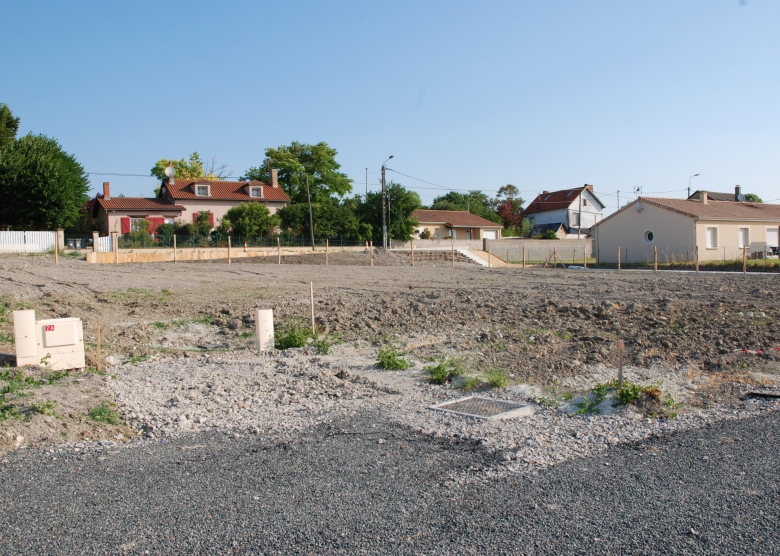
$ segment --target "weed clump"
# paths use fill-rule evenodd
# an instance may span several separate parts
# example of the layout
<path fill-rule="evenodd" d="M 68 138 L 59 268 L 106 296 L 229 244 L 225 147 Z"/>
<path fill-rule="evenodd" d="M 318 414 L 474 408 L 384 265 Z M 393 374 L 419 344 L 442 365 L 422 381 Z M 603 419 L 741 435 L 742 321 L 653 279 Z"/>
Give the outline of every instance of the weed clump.
<path fill-rule="evenodd" d="M 333 346 L 340 344 L 342 341 L 341 335 L 337 332 L 330 334 L 323 334 L 318 336 L 313 340 L 312 344 L 315 348 L 318 355 L 325 355 L 330 354 Z"/>
<path fill-rule="evenodd" d="M 466 377 L 463 382 L 461 386 L 461 390 L 465 392 L 475 390 L 481 387 L 483 383 L 479 377 Z"/>
<path fill-rule="evenodd" d="M 403 354 L 391 346 L 386 346 L 378 351 L 376 365 L 382 369 L 387 370 L 406 370 L 412 366 L 409 362 L 402 358 Z"/>
<path fill-rule="evenodd" d="M 488 384 L 493 387 L 498 388 L 502 388 L 506 386 L 508 379 L 506 374 L 503 370 L 498 367 L 494 367 L 489 371 L 485 374 L 485 379 Z"/>
<path fill-rule="evenodd" d="M 89 411 L 88 415 L 90 419 L 96 422 L 104 423 L 112 425 L 120 425 L 122 422 L 121 418 L 115 410 L 107 404 L 103 403 Z"/>
<path fill-rule="evenodd" d="M 447 359 L 443 359 L 437 364 L 424 367 L 424 371 L 428 374 L 430 382 L 434 384 L 444 384 L 459 376 L 463 373 L 462 365 L 460 361 L 454 358 Z"/>
<path fill-rule="evenodd" d="M 275 336 L 275 348 L 281 350 L 304 347 L 311 335 L 311 331 L 299 322 L 295 321 L 288 321 Z"/>

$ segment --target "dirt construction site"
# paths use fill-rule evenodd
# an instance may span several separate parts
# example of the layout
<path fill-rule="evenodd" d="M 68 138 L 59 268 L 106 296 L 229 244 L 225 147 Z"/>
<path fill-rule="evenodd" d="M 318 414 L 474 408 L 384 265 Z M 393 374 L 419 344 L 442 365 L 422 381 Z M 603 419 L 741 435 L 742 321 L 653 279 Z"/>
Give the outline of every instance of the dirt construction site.
<path fill-rule="evenodd" d="M 24 371 L 41 379 L 44 387 L 18 392 L 6 387 L 4 416 L 17 412 L 26 419 L 5 418 L 1 425 L 3 446 L 99 439 L 103 435 L 121 441 L 144 435 L 180 434 L 189 429 L 226 426 L 246 430 L 268 428 L 253 422 L 252 403 L 267 412 L 310 406 L 320 398 L 338 399 L 330 382 L 316 395 L 294 386 L 299 371 L 315 376 L 325 373 L 331 382 L 363 387 L 373 397 L 386 398 L 391 391 L 422 408 L 441 400 L 467 395 L 517 399 L 532 403 L 539 413 L 654 417 L 656 425 L 694 415 L 711 415 L 755 402 L 744 397 L 747 391 L 774 388 L 779 382 L 780 338 L 775 286 L 771 276 L 757 275 L 492 268 L 460 263 L 454 268 L 447 260 L 420 262 L 413 268 L 399 255 L 378 256 L 374 267 L 365 266 L 365 253 L 346 253 L 332 258 L 328 267 L 314 256 L 289 257 L 288 265 L 262 259 L 155 264 L 91 265 L 62 256 L 57 266 L 50 256 L 8 256 L 0 259 L 2 285 L 0 343 L 6 366 L 13 366 L 12 310 L 34 308 L 37 318 L 78 317 L 84 321 L 88 365 L 93 371 L 47 383 L 44 369 Z M 233 364 L 274 365 L 276 381 L 245 382 L 239 396 L 222 393 L 232 417 L 223 417 L 190 394 L 203 384 L 188 385 L 188 411 L 177 411 L 171 405 L 182 377 L 170 377 L 174 363 L 197 366 L 185 379 Z M 263 354 L 256 352 L 254 322 L 256 309 L 273 309 L 277 336 L 289 329 L 311 328 L 312 300 L 316 332 L 300 347 Z M 641 388 L 630 404 L 592 406 L 605 400 L 604 389 L 593 397 L 594 387 L 614 380 L 621 356 L 627 380 Z M 102 399 L 117 406 L 123 422 L 112 426 L 82 418 Z M 376 365 L 379 351 L 407 362 L 408 370 L 390 371 Z M 167 399 L 154 400 L 131 385 L 140 378 Z M 445 433 L 429 412 L 422 411 L 422 427 Z M 244 381 L 247 371 L 225 372 L 228 393 L 231 380 Z M 31 404 L 50 403 L 61 408 L 45 412 L 31 410 Z M 97 353 L 97 318 L 102 322 L 100 365 Z M 64 383 L 70 381 L 88 395 L 74 396 Z M 279 382 L 279 365 L 296 367 Z M 282 430 L 284 419 L 265 418 Z M 237 415 L 245 404 L 250 410 L 243 419 Z M 517 438 L 503 445 L 517 448 Z"/>

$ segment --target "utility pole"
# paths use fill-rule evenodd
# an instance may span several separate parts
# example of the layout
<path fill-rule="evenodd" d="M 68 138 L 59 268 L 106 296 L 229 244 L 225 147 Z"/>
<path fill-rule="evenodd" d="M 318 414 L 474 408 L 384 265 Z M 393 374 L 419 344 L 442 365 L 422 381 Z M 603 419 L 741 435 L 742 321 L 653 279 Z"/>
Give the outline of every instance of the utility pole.
<path fill-rule="evenodd" d="M 308 200 L 310 223 L 310 230 L 312 246 L 312 250 L 315 250 L 314 240 L 313 221 L 312 208 L 310 192 L 309 181 L 309 177 L 307 174 L 306 178 L 307 196 Z"/>
<path fill-rule="evenodd" d="M 366 172 L 365 191 L 366 195 L 366 199 L 367 199 L 368 189 L 368 168 L 365 168 Z"/>
<path fill-rule="evenodd" d="M 617 192 L 617 209 L 620 210 L 620 206 L 619 193 L 619 189 Z"/>
<path fill-rule="evenodd" d="M 579 199 L 578 223 L 578 239 L 582 238 L 581 237 L 582 217 L 582 196 L 587 188 L 587 184 L 586 183 L 586 187 L 584 187 L 580 194 Z"/>
<path fill-rule="evenodd" d="M 385 173 L 385 168 L 384 163 L 381 170 L 383 175 L 381 176 L 382 182 L 382 227 L 383 249 L 387 250 L 387 237 L 386 214 L 385 208 L 386 198 Z"/>
<path fill-rule="evenodd" d="M 700 175 L 698 173 L 691 176 L 689 177 L 688 196 L 689 198 L 691 195 L 691 181 L 692 177 L 696 177 Z"/>

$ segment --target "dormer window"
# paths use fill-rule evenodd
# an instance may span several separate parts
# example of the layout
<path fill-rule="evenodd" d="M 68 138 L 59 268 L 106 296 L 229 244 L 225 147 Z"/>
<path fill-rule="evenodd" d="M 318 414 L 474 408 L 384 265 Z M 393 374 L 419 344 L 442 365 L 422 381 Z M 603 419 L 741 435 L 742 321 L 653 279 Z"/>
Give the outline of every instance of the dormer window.
<path fill-rule="evenodd" d="M 252 188 L 251 189 L 251 197 L 257 198 L 261 198 L 264 196 L 263 193 L 263 188 L 261 187 L 254 187 Z"/>
<path fill-rule="evenodd" d="M 197 186 L 197 195 L 200 196 L 208 196 L 208 186 Z"/>

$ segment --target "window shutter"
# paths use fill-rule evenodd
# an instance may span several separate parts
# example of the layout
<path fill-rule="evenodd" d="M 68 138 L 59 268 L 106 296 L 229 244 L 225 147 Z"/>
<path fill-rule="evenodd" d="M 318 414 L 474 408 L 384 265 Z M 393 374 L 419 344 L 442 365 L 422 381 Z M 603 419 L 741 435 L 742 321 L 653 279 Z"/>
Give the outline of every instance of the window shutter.
<path fill-rule="evenodd" d="M 214 216 L 213 212 L 211 213 L 210 214 L 210 226 L 214 227 Z"/>
<path fill-rule="evenodd" d="M 198 217 L 198 213 L 197 212 L 193 212 L 193 223 L 196 224 L 197 224 Z"/>
<path fill-rule="evenodd" d="M 164 223 L 164 218 L 160 217 L 154 217 L 146 219 L 150 222 L 148 229 L 148 233 L 155 233 L 158 227 L 159 226 Z"/>
<path fill-rule="evenodd" d="M 131 229 L 131 221 L 129 217 L 121 217 L 121 230 L 122 234 L 130 233 Z"/>

